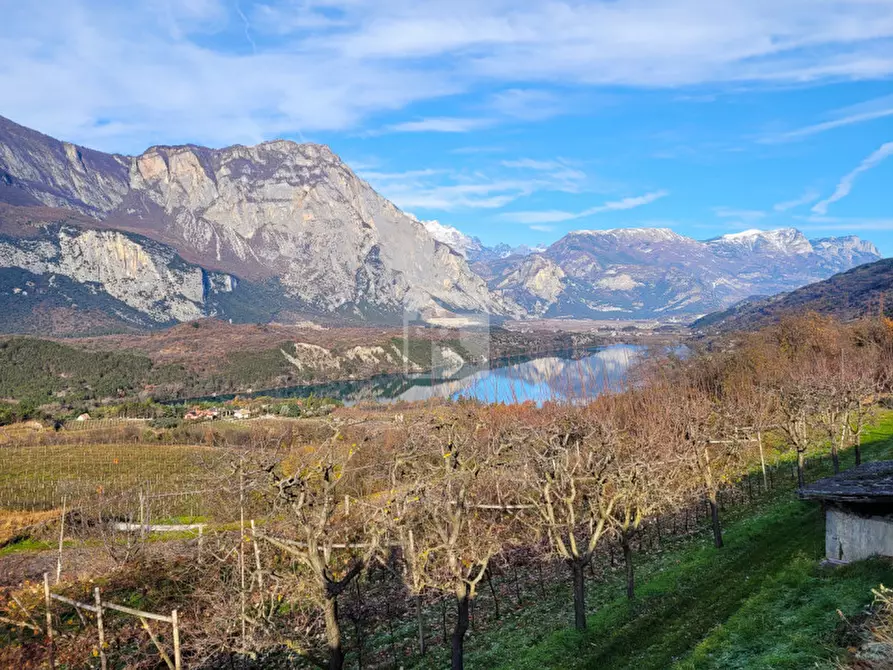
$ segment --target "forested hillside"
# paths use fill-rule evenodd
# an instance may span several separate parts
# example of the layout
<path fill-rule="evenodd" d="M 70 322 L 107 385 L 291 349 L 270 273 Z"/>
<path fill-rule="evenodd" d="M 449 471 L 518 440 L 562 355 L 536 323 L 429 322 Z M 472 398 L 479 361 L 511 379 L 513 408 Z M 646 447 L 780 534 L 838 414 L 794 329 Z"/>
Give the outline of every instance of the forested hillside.
<path fill-rule="evenodd" d="M 826 280 L 811 284 L 791 292 L 768 298 L 761 298 L 741 303 L 727 310 L 710 314 L 694 322 L 692 328 L 702 330 L 728 332 L 736 330 L 753 330 L 778 321 L 782 316 L 811 311 L 846 320 L 879 313 L 882 308 L 886 316 L 893 315 L 893 259 L 885 259 L 877 262 L 866 264 L 836 275 Z"/>

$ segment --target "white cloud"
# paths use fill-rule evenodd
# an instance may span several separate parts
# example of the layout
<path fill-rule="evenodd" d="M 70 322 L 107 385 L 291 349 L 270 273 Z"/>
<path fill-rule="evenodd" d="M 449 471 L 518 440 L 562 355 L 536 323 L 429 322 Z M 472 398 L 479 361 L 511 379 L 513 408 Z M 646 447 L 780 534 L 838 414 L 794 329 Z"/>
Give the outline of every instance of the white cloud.
<path fill-rule="evenodd" d="M 893 142 L 887 142 L 867 157 L 852 171 L 843 177 L 838 184 L 833 194 L 829 197 L 817 203 L 813 206 L 811 211 L 816 214 L 822 215 L 826 214 L 830 205 L 844 198 L 849 195 L 858 176 L 863 173 L 870 170 L 878 165 L 888 157 L 893 155 Z"/>
<path fill-rule="evenodd" d="M 532 230 L 540 232 L 550 232 L 554 231 L 554 226 L 544 225 L 531 225 L 528 227 Z"/>
<path fill-rule="evenodd" d="M 750 210 L 725 207 L 714 207 L 714 213 L 721 218 L 731 218 L 743 221 L 755 221 L 766 217 L 766 212 L 759 210 Z"/>
<path fill-rule="evenodd" d="M 430 132 L 453 133 L 463 133 L 482 129 L 492 125 L 494 121 L 490 119 L 478 118 L 444 117 L 436 117 L 398 123 L 386 127 L 384 131 L 397 132 Z"/>
<path fill-rule="evenodd" d="M 564 161 L 535 161 L 531 159 L 519 159 L 514 161 L 504 161 L 490 168 L 490 174 L 431 168 L 393 172 L 378 170 L 360 170 L 361 176 L 369 181 L 376 189 L 403 209 L 437 210 L 482 209 L 498 209 L 516 200 L 540 192 L 578 193 L 587 187 L 587 176 L 584 172 L 568 167 Z"/>
<path fill-rule="evenodd" d="M 893 95 L 879 98 L 855 105 L 837 110 L 833 114 L 835 118 L 827 121 L 811 125 L 766 138 L 765 142 L 775 142 L 800 139 L 832 130 L 838 128 L 893 116 Z"/>
<path fill-rule="evenodd" d="M 541 88 L 614 86 L 656 88 L 739 82 L 792 83 L 889 77 L 893 72 L 893 9 L 887 0 L 727 0 L 718 3 L 705 0 L 579 0 L 573 3 L 532 0 L 377 0 L 271 0 L 253 4 L 248 0 L 157 0 L 147 3 L 118 3 L 111 0 L 45 0 L 39 3 L 4 3 L 0 34 L 0 88 L 3 92 L 3 114 L 54 135 L 111 150 L 135 151 L 152 142 L 200 142 L 216 145 L 251 141 L 300 132 L 361 130 L 372 116 L 397 112 L 413 104 L 456 94 L 481 95 L 479 116 L 530 121 L 568 112 L 566 89 L 559 95 Z M 407 131 L 459 132 L 482 120 L 432 118 L 391 123 Z"/>
<path fill-rule="evenodd" d="M 467 146 L 465 147 L 461 147 L 451 150 L 450 153 L 456 155 L 475 155 L 484 154 L 501 153 L 505 151 L 504 147 L 494 146 Z"/>
<path fill-rule="evenodd" d="M 510 89 L 496 93 L 492 96 L 489 105 L 494 112 L 502 116 L 528 121 L 539 121 L 555 117 L 565 113 L 569 110 L 568 96 L 560 97 L 554 93 L 547 91 L 535 89 Z"/>
<path fill-rule="evenodd" d="M 577 212 L 557 210 L 530 211 L 510 212 L 500 215 L 505 220 L 525 224 L 536 224 L 555 223 L 578 219 L 606 212 L 628 210 L 646 205 L 669 195 L 668 191 L 663 190 L 653 192 L 640 196 L 624 198 L 620 200 L 613 201 Z"/>
<path fill-rule="evenodd" d="M 501 161 L 501 165 L 506 168 L 528 170 L 551 173 L 552 178 L 569 181 L 583 181 L 587 177 L 586 173 L 563 160 L 542 160 L 527 158 L 519 158 L 521 159 L 505 160 Z"/>
<path fill-rule="evenodd" d="M 803 193 L 803 195 L 798 198 L 787 201 L 779 202 L 773 206 L 774 211 L 779 212 L 783 212 L 813 203 L 820 197 L 819 192 L 812 189 L 809 189 Z"/>

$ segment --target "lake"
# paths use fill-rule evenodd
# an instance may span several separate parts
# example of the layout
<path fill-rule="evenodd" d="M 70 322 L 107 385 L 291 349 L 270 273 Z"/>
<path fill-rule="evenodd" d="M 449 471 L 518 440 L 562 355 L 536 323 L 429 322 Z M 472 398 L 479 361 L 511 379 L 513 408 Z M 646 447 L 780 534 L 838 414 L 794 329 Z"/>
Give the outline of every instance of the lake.
<path fill-rule="evenodd" d="M 471 398 L 488 403 L 515 403 L 533 401 L 539 404 L 548 401 L 572 401 L 592 397 L 607 389 L 618 389 L 625 383 L 630 367 L 648 351 L 649 347 L 626 344 L 615 344 L 598 348 L 549 354 L 544 356 L 494 360 L 488 365 L 467 365 L 448 374 L 436 371 L 427 373 L 381 375 L 369 379 L 301 386 L 253 393 L 254 396 L 293 397 L 322 396 L 336 398 L 348 405 L 363 401 L 389 402 L 426 400 L 432 398 Z M 665 353 L 667 347 L 659 347 Z"/>

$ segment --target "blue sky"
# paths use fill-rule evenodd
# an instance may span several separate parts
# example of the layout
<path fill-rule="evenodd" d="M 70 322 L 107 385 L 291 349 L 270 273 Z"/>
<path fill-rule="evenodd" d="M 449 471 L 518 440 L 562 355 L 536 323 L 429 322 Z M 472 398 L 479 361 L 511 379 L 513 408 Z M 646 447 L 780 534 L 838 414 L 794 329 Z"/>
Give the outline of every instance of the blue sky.
<path fill-rule="evenodd" d="M 811 237 L 854 233 L 876 242 L 885 255 L 893 255 L 893 0 L 591 0 L 530 2 L 526 0 L 148 0 L 138 3 L 77 0 L 44 0 L 39 3 L 0 0 L 0 114 L 49 134 L 107 151 L 138 153 L 154 143 L 195 143 L 220 146 L 282 137 L 326 143 L 389 199 L 421 218 L 435 218 L 491 243 L 549 243 L 571 229 L 662 225 L 701 239 L 750 228 L 798 227 Z"/>

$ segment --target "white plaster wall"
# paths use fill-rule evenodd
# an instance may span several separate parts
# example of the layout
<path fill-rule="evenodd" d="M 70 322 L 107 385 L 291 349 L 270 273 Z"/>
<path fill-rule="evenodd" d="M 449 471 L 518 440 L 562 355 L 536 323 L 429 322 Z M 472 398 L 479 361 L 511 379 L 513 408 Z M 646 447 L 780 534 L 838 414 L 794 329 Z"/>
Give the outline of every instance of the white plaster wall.
<path fill-rule="evenodd" d="M 845 562 L 858 561 L 875 555 L 893 556 L 893 519 L 886 517 L 861 517 L 830 507 L 826 512 L 826 557 L 831 560 Z"/>

